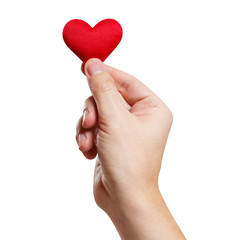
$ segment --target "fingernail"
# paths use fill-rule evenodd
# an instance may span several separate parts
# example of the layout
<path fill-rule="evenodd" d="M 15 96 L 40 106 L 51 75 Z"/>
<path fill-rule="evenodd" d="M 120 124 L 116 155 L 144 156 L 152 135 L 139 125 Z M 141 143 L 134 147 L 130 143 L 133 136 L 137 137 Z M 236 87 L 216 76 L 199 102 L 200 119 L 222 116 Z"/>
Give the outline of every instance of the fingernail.
<path fill-rule="evenodd" d="M 89 64 L 87 68 L 87 71 L 89 76 L 93 76 L 98 74 L 104 71 L 106 71 L 106 69 L 103 63 L 99 60 L 95 60 L 90 63 Z"/>
<path fill-rule="evenodd" d="M 88 109 L 84 109 L 83 114 L 83 122 L 84 122 L 89 112 Z"/>
<path fill-rule="evenodd" d="M 78 141 L 78 146 L 81 147 L 81 146 L 85 140 L 86 138 L 84 134 L 79 134 Z"/>

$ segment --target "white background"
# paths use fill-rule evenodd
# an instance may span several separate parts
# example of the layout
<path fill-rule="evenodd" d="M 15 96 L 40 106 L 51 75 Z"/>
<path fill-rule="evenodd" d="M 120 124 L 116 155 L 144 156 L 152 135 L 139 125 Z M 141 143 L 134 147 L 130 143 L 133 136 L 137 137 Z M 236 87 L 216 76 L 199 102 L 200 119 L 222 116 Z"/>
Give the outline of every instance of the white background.
<path fill-rule="evenodd" d="M 108 216 L 95 205 L 92 193 L 92 182 L 94 162 L 86 160 L 78 150 L 75 140 L 75 125 L 82 112 L 83 102 L 90 94 L 86 80 L 80 69 L 81 62 L 65 45 L 62 39 L 62 30 L 67 21 L 76 18 L 85 20 L 92 26 L 106 18 L 114 18 L 121 24 L 124 32 L 121 43 L 105 62 L 136 76 L 161 97 L 173 112 L 174 120 L 165 153 L 160 178 L 161 191 L 174 217 L 188 239 L 240 239 L 239 224 L 240 210 L 239 206 L 240 160 L 240 107 L 240 6 L 238 0 L 212 0 L 124 1 L 105 0 L 25 1 L 9 1 L 0 2 L 0 240 L 33 240 L 120 239 Z"/>

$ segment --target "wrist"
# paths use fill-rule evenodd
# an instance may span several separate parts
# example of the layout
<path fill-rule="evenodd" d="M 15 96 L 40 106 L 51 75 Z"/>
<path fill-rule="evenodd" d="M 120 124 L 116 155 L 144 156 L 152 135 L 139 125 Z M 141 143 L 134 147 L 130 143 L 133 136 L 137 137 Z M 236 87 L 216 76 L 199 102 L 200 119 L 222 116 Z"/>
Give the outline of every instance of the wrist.
<path fill-rule="evenodd" d="M 114 201 L 113 202 L 112 206 L 107 209 L 105 209 L 105 211 L 109 216 L 112 219 L 118 221 L 121 219 L 133 217 L 134 218 L 136 212 L 141 213 L 141 212 L 152 211 L 157 211 L 161 209 L 165 204 L 161 194 L 159 190 L 155 190 L 157 191 L 151 193 L 145 194 L 145 193 L 141 196 L 137 196 L 134 194 L 135 196 L 131 195 L 122 199 L 118 199 Z"/>
<path fill-rule="evenodd" d="M 136 210 L 141 209 L 144 207 L 149 207 L 158 208 L 161 204 L 163 199 L 161 194 L 157 183 L 146 184 L 146 186 L 142 183 L 137 186 L 137 184 L 129 186 L 116 186 L 114 187 L 115 191 L 113 192 L 109 191 L 109 199 L 108 204 L 103 207 L 103 210 L 109 215 L 114 215 L 118 216 L 122 214 L 124 215 L 125 211 L 129 213 L 129 210 L 135 211 Z M 126 184 L 129 185 L 131 184 Z"/>
<path fill-rule="evenodd" d="M 123 203 L 118 204 L 116 203 L 115 208 L 108 211 L 106 211 L 109 216 L 114 224 L 120 235 L 122 240 L 133 240 L 131 239 L 139 240 L 152 239 L 156 240 L 167 239 L 185 239 L 181 231 L 177 225 L 166 205 L 162 196 L 158 190 L 148 197 L 144 196 L 143 198 L 134 199 L 130 201 Z"/>
<path fill-rule="evenodd" d="M 141 229 L 145 226 L 151 224 L 148 220 L 149 216 L 157 215 L 155 213 L 160 211 L 164 206 L 163 200 L 159 191 L 157 191 L 151 194 L 143 194 L 140 198 L 140 196 L 131 197 L 125 200 L 116 201 L 111 208 L 107 209 L 106 213 L 107 213 L 110 218 L 118 231 L 120 236 L 122 240 L 127 240 L 134 239 L 136 240 L 143 239 L 138 236 L 141 235 Z"/>

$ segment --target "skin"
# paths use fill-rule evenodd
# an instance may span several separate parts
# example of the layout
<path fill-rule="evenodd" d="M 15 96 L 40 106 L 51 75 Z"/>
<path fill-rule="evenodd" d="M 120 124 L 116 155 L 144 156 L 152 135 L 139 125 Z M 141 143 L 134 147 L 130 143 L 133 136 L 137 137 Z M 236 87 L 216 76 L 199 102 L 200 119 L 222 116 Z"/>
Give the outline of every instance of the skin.
<path fill-rule="evenodd" d="M 165 147 L 173 119 L 172 113 L 161 99 L 156 95 L 141 82 L 134 77 L 124 72 L 104 64 L 98 59 L 93 58 L 87 61 L 82 67 L 82 71 L 86 75 L 92 96 L 87 99 L 84 104 L 84 112 L 77 124 L 77 132 L 76 137 L 79 148 L 87 159 L 94 159 L 97 155 L 94 178 L 94 195 L 97 205 L 107 213 L 113 222 L 120 235 L 122 240 L 150 240 L 185 239 L 180 229 L 171 214 L 160 192 L 158 184 L 158 178 Z"/>

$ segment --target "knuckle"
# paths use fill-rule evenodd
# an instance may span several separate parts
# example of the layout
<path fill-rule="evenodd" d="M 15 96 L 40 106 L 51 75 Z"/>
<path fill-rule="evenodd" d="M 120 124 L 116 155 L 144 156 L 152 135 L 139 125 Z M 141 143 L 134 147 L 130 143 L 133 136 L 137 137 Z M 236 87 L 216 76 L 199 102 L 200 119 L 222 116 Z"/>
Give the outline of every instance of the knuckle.
<path fill-rule="evenodd" d="M 87 98 L 84 102 L 84 109 L 93 103 L 92 102 L 93 97 L 91 96 Z"/>
<path fill-rule="evenodd" d="M 173 119 L 173 114 L 170 110 L 170 120 L 172 124 L 174 117 Z"/>
<path fill-rule="evenodd" d="M 167 111 L 166 116 L 167 114 L 167 119 L 170 125 L 172 125 L 173 119 L 173 114 L 169 108 L 167 108 Z"/>
<path fill-rule="evenodd" d="M 81 126 L 82 120 L 82 115 L 78 120 L 76 124 L 76 129 L 79 130 Z"/>

